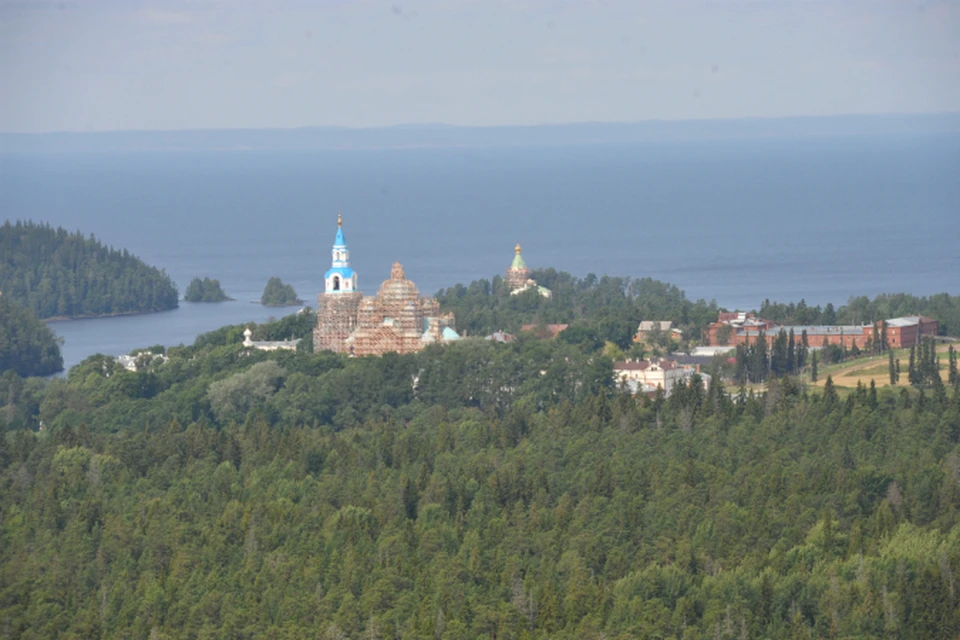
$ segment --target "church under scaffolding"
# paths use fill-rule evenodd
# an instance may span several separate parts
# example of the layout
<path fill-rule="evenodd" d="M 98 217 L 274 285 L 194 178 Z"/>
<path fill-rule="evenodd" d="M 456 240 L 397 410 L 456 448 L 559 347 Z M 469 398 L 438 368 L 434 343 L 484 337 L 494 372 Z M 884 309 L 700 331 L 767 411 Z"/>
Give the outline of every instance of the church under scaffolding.
<path fill-rule="evenodd" d="M 388 352 L 407 353 L 418 351 L 429 344 L 460 339 L 454 328 L 453 314 L 440 314 L 437 299 L 422 296 L 414 283 L 406 278 L 402 266 L 398 261 L 392 266 L 390 278 L 382 283 L 376 296 L 363 296 L 358 290 L 357 274 L 349 265 L 349 255 L 342 228 L 342 218 L 338 216 L 338 228 L 332 252 L 332 265 L 325 277 L 325 291 L 317 296 L 317 322 L 314 332 L 314 351 L 326 350 L 358 356 L 381 355 Z"/>

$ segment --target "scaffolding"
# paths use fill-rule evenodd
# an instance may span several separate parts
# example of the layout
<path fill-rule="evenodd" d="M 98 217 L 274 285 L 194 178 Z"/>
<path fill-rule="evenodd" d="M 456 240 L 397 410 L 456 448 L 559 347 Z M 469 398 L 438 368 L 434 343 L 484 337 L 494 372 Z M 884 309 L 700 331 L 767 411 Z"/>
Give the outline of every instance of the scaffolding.
<path fill-rule="evenodd" d="M 357 310 L 363 298 L 362 294 L 358 292 L 344 293 L 319 294 L 317 305 L 317 323 L 314 329 L 314 351 L 330 350 L 336 352 L 344 353 L 348 351 L 346 340 L 356 328 L 358 315 Z"/>
<path fill-rule="evenodd" d="M 421 297 L 416 285 L 406 278 L 401 263 L 395 262 L 391 270 L 391 277 L 382 283 L 375 297 L 363 297 L 358 294 L 321 294 L 318 298 L 317 326 L 314 332 L 314 344 L 317 351 L 327 349 L 356 356 L 381 355 L 388 352 L 409 353 L 418 351 L 431 342 L 440 342 L 444 327 L 453 327 L 454 319 L 452 314 L 440 315 L 438 302 L 433 298 Z"/>

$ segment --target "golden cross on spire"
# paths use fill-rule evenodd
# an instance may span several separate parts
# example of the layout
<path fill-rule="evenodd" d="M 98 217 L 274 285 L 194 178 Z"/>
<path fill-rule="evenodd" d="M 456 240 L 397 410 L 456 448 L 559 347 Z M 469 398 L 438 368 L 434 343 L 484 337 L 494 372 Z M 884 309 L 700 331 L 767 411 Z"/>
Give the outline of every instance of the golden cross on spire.
<path fill-rule="evenodd" d="M 521 245 L 518 243 L 515 248 L 515 252 L 518 256 L 521 252 Z"/>
<path fill-rule="evenodd" d="M 339 211 L 338 214 L 338 227 L 342 227 L 342 215 Z"/>

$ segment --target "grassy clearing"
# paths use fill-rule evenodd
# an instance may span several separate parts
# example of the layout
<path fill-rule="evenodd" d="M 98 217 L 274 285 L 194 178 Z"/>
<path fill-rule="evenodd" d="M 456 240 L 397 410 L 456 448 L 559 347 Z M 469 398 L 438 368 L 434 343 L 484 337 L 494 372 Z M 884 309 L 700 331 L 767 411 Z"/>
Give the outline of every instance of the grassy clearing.
<path fill-rule="evenodd" d="M 821 368 L 818 372 L 818 381 L 810 384 L 820 387 L 824 386 L 827 376 L 831 376 L 835 386 L 841 388 L 846 387 L 855 388 L 859 382 L 868 387 L 871 381 L 878 387 L 890 386 L 888 367 L 889 359 L 887 353 L 879 356 L 872 356 L 830 365 Z M 894 360 L 900 360 L 900 381 L 896 387 L 909 386 L 907 381 L 909 357 L 909 349 L 894 350 Z M 944 357 L 940 364 L 940 376 L 948 384 L 948 366 Z M 950 345 L 944 344 L 937 346 L 937 353 L 945 356 Z"/>
<path fill-rule="evenodd" d="M 888 375 L 888 364 L 859 368 L 846 372 L 841 375 L 844 377 L 867 376 L 873 376 Z"/>

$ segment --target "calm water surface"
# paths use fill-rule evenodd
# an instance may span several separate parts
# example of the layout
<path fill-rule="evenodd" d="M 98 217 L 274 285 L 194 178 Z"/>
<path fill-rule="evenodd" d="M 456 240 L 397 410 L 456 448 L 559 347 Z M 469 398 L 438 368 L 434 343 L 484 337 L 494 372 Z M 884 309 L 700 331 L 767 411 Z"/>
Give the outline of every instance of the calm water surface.
<path fill-rule="evenodd" d="M 765 298 L 841 304 L 851 296 L 906 291 L 917 294 L 960 293 L 960 135 L 657 143 L 541 149 L 424 149 L 304 152 L 180 152 L 0 155 L 0 211 L 4 218 L 40 220 L 85 232 L 167 270 L 183 291 L 193 276 L 217 277 L 236 302 L 207 305 L 182 303 L 177 311 L 151 315 L 51 323 L 64 340 L 68 367 L 95 352 L 118 354 L 147 345 L 190 343 L 197 334 L 230 323 L 258 321 L 297 309 L 266 309 L 254 304 L 270 276 L 279 276 L 311 305 L 328 267 L 338 209 L 343 212 L 351 258 L 365 293 L 373 293 L 397 259 L 424 293 L 504 272 L 519 241 L 530 267 L 552 266 L 582 276 L 588 273 L 660 278 L 680 286 L 692 298 L 714 299 L 728 308 L 755 308 Z"/>

